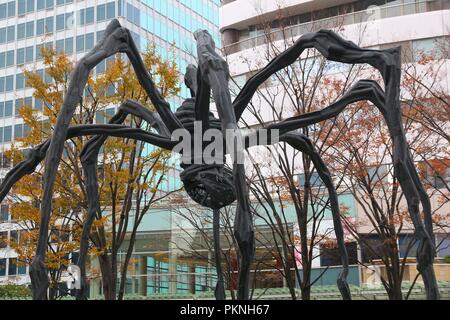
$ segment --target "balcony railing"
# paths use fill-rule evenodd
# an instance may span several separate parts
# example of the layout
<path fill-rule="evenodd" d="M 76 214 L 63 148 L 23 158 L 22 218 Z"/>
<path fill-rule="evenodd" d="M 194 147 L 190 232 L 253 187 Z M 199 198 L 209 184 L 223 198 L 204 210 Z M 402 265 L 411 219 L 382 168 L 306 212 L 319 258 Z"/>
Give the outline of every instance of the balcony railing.
<path fill-rule="evenodd" d="M 232 54 L 240 51 L 287 38 L 295 37 L 306 33 L 313 32 L 323 29 L 327 29 L 334 28 L 346 25 L 361 23 L 394 17 L 442 10 L 449 6 L 446 0 L 438 0 L 434 1 L 421 1 L 413 3 L 375 7 L 365 10 L 337 16 L 290 26 L 269 32 L 262 30 L 262 33 L 253 37 L 247 38 L 223 47 L 224 54 Z"/>

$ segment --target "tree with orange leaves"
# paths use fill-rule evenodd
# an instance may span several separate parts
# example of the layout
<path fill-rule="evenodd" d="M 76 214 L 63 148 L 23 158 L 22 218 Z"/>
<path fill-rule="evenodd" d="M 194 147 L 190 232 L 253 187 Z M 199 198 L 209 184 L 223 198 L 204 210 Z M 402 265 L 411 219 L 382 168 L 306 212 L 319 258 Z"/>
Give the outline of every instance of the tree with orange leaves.
<path fill-rule="evenodd" d="M 104 144 L 98 164 L 101 175 L 99 181 L 101 212 L 92 226 L 90 253 L 91 260 L 98 259 L 105 300 L 123 298 L 126 276 L 137 230 L 144 216 L 155 202 L 161 201 L 172 193 L 165 186 L 166 174 L 171 168 L 168 152 L 131 139 L 109 138 Z M 76 262 L 83 222 L 87 207 L 87 196 L 80 158 L 80 152 L 89 137 L 75 137 L 66 142 L 62 161 L 57 175 L 50 232 L 48 239 L 47 267 L 50 273 L 51 283 L 49 290 L 49 299 L 55 299 L 65 292 L 58 289 L 62 273 L 71 264 Z M 23 159 L 28 149 L 50 138 L 68 86 L 69 76 L 73 68 L 73 63 L 68 56 L 45 47 L 42 51 L 45 74 L 32 70 L 24 70 L 28 86 L 34 89 L 33 98 L 42 102 L 43 110 L 36 110 L 25 104 L 19 112 L 27 129 L 23 137 L 16 139 L 7 154 L 15 164 Z M 127 99 L 134 100 L 152 111 L 153 107 L 138 81 L 131 65 L 119 55 L 107 61 L 107 65 L 97 67 L 95 74 L 91 74 L 83 97 L 72 120 L 72 124 L 105 123 L 114 113 L 115 107 Z M 9 198 L 13 218 L 22 229 L 20 240 L 10 244 L 18 252 L 20 263 L 28 263 L 32 260 L 38 234 L 39 211 L 42 188 L 42 168 L 38 168 L 35 173 L 20 180 L 15 186 Z M 175 96 L 179 91 L 178 83 L 179 75 L 174 60 L 165 61 L 156 54 L 155 48 L 149 47 L 143 55 L 144 63 L 157 80 L 158 89 L 164 97 Z M 127 123 L 151 131 L 149 124 L 132 116 Z M 117 258 L 118 252 L 124 242 L 127 238 L 126 257 L 120 264 Z M 93 268 L 90 276 L 97 276 Z M 117 287 L 118 274 L 122 275 Z M 129 218 L 132 211 L 133 219 Z"/>

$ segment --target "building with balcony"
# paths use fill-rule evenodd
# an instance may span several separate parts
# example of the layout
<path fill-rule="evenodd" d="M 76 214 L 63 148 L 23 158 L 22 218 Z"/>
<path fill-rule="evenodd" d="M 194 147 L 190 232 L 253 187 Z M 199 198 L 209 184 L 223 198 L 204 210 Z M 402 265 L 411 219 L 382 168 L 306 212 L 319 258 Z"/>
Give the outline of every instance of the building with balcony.
<path fill-rule="evenodd" d="M 275 1 L 255 1 L 233 0 L 223 2 L 220 11 L 220 30 L 222 34 L 222 49 L 230 65 L 230 72 L 233 79 L 229 85 L 237 94 L 247 81 L 273 58 L 276 52 L 281 52 L 294 43 L 294 41 L 304 34 L 325 29 L 333 29 L 344 38 L 366 48 L 379 49 L 402 46 L 402 63 L 420 70 L 422 56 L 429 54 L 439 67 L 437 81 L 441 89 L 448 94 L 450 88 L 449 67 L 449 54 L 450 42 L 448 37 L 450 12 L 450 1 L 391 0 L 334 1 L 299 0 Z M 299 114 L 299 110 L 289 111 L 293 104 L 289 96 L 294 90 L 287 94 L 280 94 L 290 85 L 287 71 L 281 75 L 270 77 L 261 87 L 270 89 L 258 91 L 249 105 L 248 110 L 243 113 L 242 125 L 260 127 L 264 121 L 268 123 L 272 121 L 275 113 L 272 108 L 274 104 L 279 107 L 280 119 Z M 349 282 L 358 285 L 364 285 L 373 280 L 373 274 L 383 274 L 383 266 L 377 265 L 380 261 L 364 247 L 351 240 L 348 247 L 351 266 Z M 325 246 L 319 245 L 317 249 L 318 258 L 313 261 L 313 279 L 323 273 L 316 285 L 333 285 L 340 268 L 340 263 Z M 374 243 L 378 241 L 360 203 L 349 194 L 342 192 L 339 200 L 347 206 L 351 218 L 358 222 L 358 232 Z M 398 242 L 400 250 L 399 255 L 402 258 L 408 257 L 410 265 L 405 273 L 404 280 L 412 282 L 417 273 L 415 269 L 415 249 L 407 246 L 413 229 L 409 226 L 399 236 Z M 448 236 L 444 234 L 436 234 L 436 244 L 439 248 L 436 269 L 439 280 L 448 281 L 448 265 L 442 264 L 442 257 L 448 255 Z M 306 68 L 312 65 L 317 56 L 308 52 L 299 57 L 299 68 Z M 440 208 L 439 197 L 432 197 L 433 208 L 444 215 L 448 212 L 448 203 Z M 323 73 L 338 78 L 342 69 L 336 64 L 330 63 L 330 67 Z M 329 215 L 321 222 L 324 230 L 332 227 Z M 356 260 L 366 264 L 374 261 L 375 267 L 365 268 L 357 265 Z M 439 186 L 445 191 L 449 184 L 449 177 L 447 173 L 444 184 Z M 289 215 L 295 230 L 297 218 L 293 214 Z M 305 176 L 300 172 L 298 181 L 301 186 Z M 444 49 L 444 55 L 435 54 L 442 45 Z M 318 71 L 320 62 L 317 67 L 311 67 L 312 74 Z M 302 82 L 304 73 L 298 76 Z"/>

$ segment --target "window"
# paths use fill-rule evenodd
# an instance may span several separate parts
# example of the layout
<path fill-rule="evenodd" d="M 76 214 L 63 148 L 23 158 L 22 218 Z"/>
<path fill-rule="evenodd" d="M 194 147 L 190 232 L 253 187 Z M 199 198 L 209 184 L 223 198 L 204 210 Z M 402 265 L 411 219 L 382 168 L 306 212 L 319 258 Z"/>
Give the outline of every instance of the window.
<path fill-rule="evenodd" d="M 115 2 L 111 2 L 106 5 L 106 15 L 107 19 L 113 19 L 115 16 Z"/>
<path fill-rule="evenodd" d="M 1 52 L 0 55 L 0 68 L 5 68 L 6 62 L 6 54 L 5 52 Z"/>
<path fill-rule="evenodd" d="M 33 61 L 34 59 L 34 50 L 33 46 L 30 46 L 25 48 L 25 62 L 28 63 Z"/>
<path fill-rule="evenodd" d="M 72 12 L 70 12 L 65 14 L 65 28 L 73 28 L 75 22 L 74 19 L 74 13 Z"/>
<path fill-rule="evenodd" d="M 11 50 L 6 53 L 6 66 L 8 67 L 14 65 L 14 50 Z"/>
<path fill-rule="evenodd" d="M 52 33 L 54 29 L 54 21 L 53 17 L 49 17 L 45 19 L 45 32 L 48 33 Z"/>
<path fill-rule="evenodd" d="M 62 38 L 61 40 L 57 40 L 56 43 L 56 48 L 55 48 L 57 53 L 61 53 L 64 52 L 64 41 Z"/>
<path fill-rule="evenodd" d="M 189 276 L 188 274 L 189 270 L 189 266 L 184 264 L 181 265 L 177 264 L 177 292 L 181 293 L 190 291 L 189 290 L 190 285 L 189 280 Z"/>
<path fill-rule="evenodd" d="M 42 110 L 43 103 L 42 100 L 38 99 L 35 99 L 34 109 L 39 111 L 43 111 Z"/>
<path fill-rule="evenodd" d="M 105 20 L 106 16 L 106 5 L 104 4 L 102 5 L 97 6 L 97 21 L 101 21 Z"/>
<path fill-rule="evenodd" d="M 308 182 L 311 187 L 320 187 L 324 184 L 323 183 L 318 174 L 319 173 L 314 172 L 310 174 Z M 302 189 L 305 185 L 305 175 L 303 174 L 299 174 L 298 177 L 299 185 Z"/>
<path fill-rule="evenodd" d="M 61 14 L 56 16 L 56 31 L 64 30 L 65 28 L 65 14 Z"/>
<path fill-rule="evenodd" d="M 39 19 L 38 21 L 37 19 L 36 26 L 36 35 L 41 35 L 45 33 L 45 19 Z"/>
<path fill-rule="evenodd" d="M 4 222 L 9 221 L 9 207 L 6 205 L 1 205 L 0 210 L 0 222 Z M 1 157 L 0 159 L 1 161 Z"/>
<path fill-rule="evenodd" d="M 14 76 L 12 75 L 5 77 L 5 92 L 13 91 L 14 89 Z"/>
<path fill-rule="evenodd" d="M 207 267 L 200 266 L 196 266 L 195 269 L 195 293 L 199 292 L 208 291 L 208 276 L 207 271 L 208 271 Z"/>
<path fill-rule="evenodd" d="M 333 245 L 329 246 L 322 245 L 320 248 L 320 258 L 321 266 L 342 266 L 341 256 L 338 248 L 336 243 L 333 243 Z M 357 242 L 350 242 L 345 244 L 348 253 L 349 259 L 349 265 L 357 264 Z"/>
<path fill-rule="evenodd" d="M 18 243 L 19 239 L 18 236 L 19 234 L 17 230 L 11 230 L 10 233 L 10 241 L 16 243 Z"/>
<path fill-rule="evenodd" d="M 84 50 L 84 35 L 79 35 L 81 36 L 77 36 L 76 41 L 76 51 L 79 52 L 85 51 Z"/>
<path fill-rule="evenodd" d="M 361 244 L 360 242 L 362 259 L 363 263 L 370 263 L 374 260 L 381 259 L 384 251 L 383 246 L 383 240 L 377 235 L 360 235 Z"/>
<path fill-rule="evenodd" d="M 34 21 L 30 21 L 32 22 L 27 22 L 26 25 L 26 36 L 27 38 L 30 37 L 34 36 Z"/>
<path fill-rule="evenodd" d="M 52 8 L 54 5 L 54 0 L 46 0 L 46 6 L 47 10 L 48 8 Z"/>
<path fill-rule="evenodd" d="M 401 258 L 408 257 L 416 257 L 418 246 L 419 244 L 416 238 L 411 234 L 404 234 L 399 236 L 399 253 Z"/>
<path fill-rule="evenodd" d="M 24 0 L 18 0 L 18 14 L 21 15 L 25 13 L 26 11 L 26 1 Z"/>
<path fill-rule="evenodd" d="M 65 39 L 65 49 L 64 49 L 66 54 L 72 54 L 73 52 L 73 39 L 72 37 L 70 38 Z"/>
<path fill-rule="evenodd" d="M 4 4 L 0 4 L 0 19 L 5 19 L 7 16 L 7 5 L 5 2 Z"/>
<path fill-rule="evenodd" d="M 90 7 L 86 9 L 85 14 L 85 23 L 88 24 L 94 23 L 94 7 Z"/>
<path fill-rule="evenodd" d="M 81 26 L 85 25 L 85 9 L 81 9 L 78 13 L 78 22 L 80 26 L 81 24 Z"/>
<path fill-rule="evenodd" d="M 23 130 L 22 130 L 23 128 L 21 122 L 20 124 L 16 124 L 14 127 L 14 139 L 21 138 L 23 137 Z"/>
<path fill-rule="evenodd" d="M 8 3 L 8 17 L 12 17 L 15 16 L 15 1 L 12 1 Z"/>
<path fill-rule="evenodd" d="M 25 23 L 21 23 L 23 24 L 18 24 L 17 27 L 17 39 L 19 40 L 25 38 Z"/>
<path fill-rule="evenodd" d="M 10 42 L 15 40 L 15 26 L 11 26 L 7 27 L 7 42 Z"/>
<path fill-rule="evenodd" d="M 447 234 L 437 234 L 436 236 L 436 240 L 437 256 L 440 257 L 444 257 L 448 255 L 450 255 L 450 236 Z"/>
<path fill-rule="evenodd" d="M 8 237 L 8 233 L 7 231 L 4 231 L 0 232 L 0 248 L 6 248 L 7 246 Z"/>
<path fill-rule="evenodd" d="M 6 28 L 0 28 L 0 43 L 5 43 L 6 41 Z"/>
<path fill-rule="evenodd" d="M 23 48 L 21 48 L 17 50 L 16 60 L 18 65 L 23 64 L 25 60 L 25 49 Z"/>
<path fill-rule="evenodd" d="M 25 88 L 25 78 L 23 73 L 21 73 L 16 75 L 16 91 L 17 89 L 21 89 Z"/>
<path fill-rule="evenodd" d="M 33 12 L 35 8 L 35 0 L 27 0 L 27 12 Z"/>
<path fill-rule="evenodd" d="M 94 46 L 94 33 L 87 33 L 85 39 L 85 49 L 88 50 L 93 48 Z"/>
<path fill-rule="evenodd" d="M 6 274 L 6 259 L 0 259 L 0 276 L 5 276 Z"/>
<path fill-rule="evenodd" d="M 37 10 L 41 10 L 45 8 L 45 0 L 37 0 Z"/>
<path fill-rule="evenodd" d="M 3 142 L 10 142 L 12 137 L 12 126 L 6 126 L 4 127 L 3 138 Z M 12 100 L 11 102 L 11 108 L 12 106 Z"/>
<path fill-rule="evenodd" d="M 17 273 L 17 258 L 10 258 L 9 260 L 8 275 L 16 275 Z"/>
<path fill-rule="evenodd" d="M 5 117 L 9 117 L 12 116 L 13 102 L 12 100 L 8 100 L 10 101 L 6 101 L 5 104 L 4 115 Z M 3 141 L 5 141 L 4 139 Z"/>

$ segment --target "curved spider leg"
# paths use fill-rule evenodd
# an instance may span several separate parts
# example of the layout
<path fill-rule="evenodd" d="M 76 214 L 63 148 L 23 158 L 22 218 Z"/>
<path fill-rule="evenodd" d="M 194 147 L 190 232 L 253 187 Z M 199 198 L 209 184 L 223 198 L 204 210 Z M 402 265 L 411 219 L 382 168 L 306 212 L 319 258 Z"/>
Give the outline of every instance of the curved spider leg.
<path fill-rule="evenodd" d="M 249 283 L 251 263 L 253 259 L 255 251 L 255 246 L 253 222 L 250 210 L 250 204 L 243 162 L 244 156 L 244 150 L 242 143 L 241 134 L 238 127 L 234 111 L 232 107 L 230 94 L 228 88 L 229 72 L 227 64 L 224 59 L 215 52 L 215 44 L 210 34 L 205 29 L 194 32 L 194 36 L 197 41 L 197 50 L 199 62 L 203 80 L 208 83 L 212 90 L 214 99 L 222 126 L 222 131 L 225 135 L 232 132 L 233 136 L 231 141 L 227 139 L 227 146 L 233 162 L 233 178 L 236 191 L 237 205 L 234 223 L 234 235 L 238 244 L 240 255 L 240 262 L 238 285 L 238 299 L 243 300 L 249 299 Z"/>
<path fill-rule="evenodd" d="M 67 133 L 66 140 L 76 137 L 86 135 L 99 134 L 103 132 L 116 136 L 121 137 L 124 135 L 129 138 L 137 137 L 138 140 L 146 139 L 145 142 L 152 143 L 154 138 L 159 146 L 167 149 L 172 148 L 174 144 L 168 137 L 161 136 L 144 131 L 140 129 L 133 128 L 126 126 L 110 126 L 102 124 L 99 125 L 94 124 L 90 125 L 79 125 L 69 127 Z M 15 166 L 7 173 L 0 186 L 0 203 L 2 202 L 16 182 L 20 180 L 24 176 L 33 173 L 39 164 L 44 160 L 50 144 L 50 139 L 49 139 L 30 150 L 30 151 L 26 159 L 22 161 Z"/>
<path fill-rule="evenodd" d="M 61 157 L 68 128 L 77 104 L 82 98 L 82 94 L 91 70 L 101 61 L 114 54 L 121 52 L 126 53 L 135 70 L 137 77 L 168 129 L 172 131 L 183 126 L 170 110 L 170 106 L 163 98 L 156 88 L 147 71 L 129 31 L 121 26 L 115 18 L 106 28 L 104 38 L 84 57 L 77 63 L 72 73 L 69 86 L 60 112 L 58 116 L 53 136 L 51 140 L 45 164 L 43 197 L 41 209 L 41 219 L 36 254 L 30 266 L 30 276 L 33 289 L 33 300 L 47 299 L 48 278 L 44 260 L 47 249 L 48 224 L 50 220 L 52 201 L 53 188 L 57 170 Z"/>
<path fill-rule="evenodd" d="M 347 281 L 349 266 L 349 260 L 347 250 L 345 246 L 343 227 L 342 228 L 341 217 L 337 193 L 332 180 L 330 172 L 320 156 L 315 149 L 310 139 L 305 135 L 298 133 L 287 133 L 280 136 L 280 141 L 286 142 L 294 148 L 308 155 L 313 163 L 319 176 L 327 188 L 331 209 L 333 220 L 334 230 L 341 259 L 343 269 L 338 278 L 337 283 L 341 295 L 344 300 L 351 300 L 351 293 Z"/>
<path fill-rule="evenodd" d="M 408 143 L 403 129 L 400 105 L 401 51 L 400 47 L 383 50 L 373 50 L 360 48 L 352 42 L 344 40 L 334 32 L 327 30 L 320 30 L 319 32 L 304 34 L 292 46 L 275 58 L 265 67 L 248 80 L 239 94 L 233 102 L 236 118 L 239 119 L 259 86 L 273 74 L 293 63 L 302 53 L 305 49 L 316 48 L 327 60 L 351 64 L 369 64 L 378 70 L 382 76 L 385 86 L 385 111 L 384 116 L 393 144 L 393 161 L 394 173 L 400 184 L 406 199 L 409 213 L 415 229 L 415 236 L 419 243 L 417 258 L 418 263 L 417 268 L 421 274 L 424 281 L 427 299 L 438 300 L 440 296 L 432 263 L 435 255 L 435 245 L 432 233 L 432 218 L 429 196 L 424 192 L 414 166 Z M 424 216 L 424 221 L 422 220 L 418 204 L 422 204 Z"/>
<path fill-rule="evenodd" d="M 83 169 L 86 180 L 85 184 L 87 193 L 88 210 L 86 216 L 83 226 L 82 234 L 80 240 L 80 250 L 77 264 L 81 272 L 81 288 L 76 293 L 77 299 L 82 300 L 87 299 L 86 261 L 89 245 L 89 238 L 92 225 L 95 219 L 100 219 L 100 210 L 98 189 L 97 162 L 100 149 L 108 137 L 105 135 L 99 135 L 90 139 L 84 146 L 80 156 Z M 152 112 L 135 101 L 128 100 L 120 106 L 117 113 L 109 120 L 109 124 L 119 124 L 123 123 L 128 115 L 131 114 L 144 120 L 152 127 L 156 128 L 158 133 L 169 138 L 169 132 L 157 113 Z M 105 247 L 106 244 L 99 243 L 100 247 Z"/>
<path fill-rule="evenodd" d="M 279 130 L 279 135 L 295 130 L 335 117 L 341 113 L 349 104 L 360 101 L 368 100 L 372 102 L 380 111 L 384 116 L 386 112 L 384 105 L 384 92 L 378 84 L 377 82 L 370 80 L 360 80 L 354 85 L 340 98 L 332 104 L 325 108 L 320 110 L 295 116 L 279 122 L 267 126 L 267 130 L 275 129 Z"/>
<path fill-rule="evenodd" d="M 101 125 L 89 125 L 73 126 L 68 128 L 66 139 L 70 139 L 76 137 L 86 135 L 103 134 L 118 137 L 125 137 L 144 141 L 166 149 L 171 149 L 175 144 L 171 139 L 147 132 L 140 129 L 132 128 L 125 126 L 112 126 L 103 124 Z M 50 140 L 47 140 L 31 150 L 29 155 L 26 159 L 15 166 L 8 174 L 0 187 L 0 202 L 4 199 L 14 184 L 24 176 L 32 173 L 45 157 L 50 144 Z"/>
<path fill-rule="evenodd" d="M 340 99 L 328 107 L 322 110 L 301 115 L 268 126 L 268 129 L 279 129 L 280 134 L 305 127 L 305 126 L 337 116 L 347 105 L 353 102 L 365 100 L 371 101 L 387 119 L 389 114 L 385 107 L 385 96 L 383 91 L 376 82 L 368 80 L 361 80 L 353 87 Z M 433 287 L 434 272 L 432 268 L 434 253 L 434 247 L 430 247 L 430 243 L 434 245 L 433 223 L 431 217 L 431 206 L 429 198 L 420 180 L 411 157 L 406 157 L 408 172 L 417 190 L 418 194 L 424 213 L 424 220 L 425 228 L 432 241 L 421 241 L 422 246 L 418 250 L 419 255 L 418 259 L 420 272 L 426 275 L 423 278 L 428 279 L 429 287 Z M 429 295 L 434 298 L 436 291 L 431 291 Z"/>

